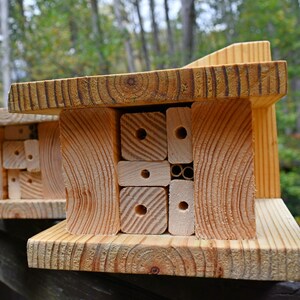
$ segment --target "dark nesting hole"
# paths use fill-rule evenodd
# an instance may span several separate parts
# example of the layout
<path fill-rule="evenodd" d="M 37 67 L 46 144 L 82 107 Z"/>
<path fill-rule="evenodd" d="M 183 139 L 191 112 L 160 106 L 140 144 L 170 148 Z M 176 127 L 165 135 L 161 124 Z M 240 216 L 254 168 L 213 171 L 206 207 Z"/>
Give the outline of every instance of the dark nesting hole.
<path fill-rule="evenodd" d="M 19 151 L 17 150 L 13 153 L 17 156 L 19 155 Z"/>
<path fill-rule="evenodd" d="M 147 208 L 143 205 L 137 205 L 135 208 L 135 210 L 136 214 L 141 216 L 146 214 L 147 212 Z"/>
<path fill-rule="evenodd" d="M 178 207 L 179 209 L 184 211 L 188 209 L 189 206 L 187 202 L 183 201 L 181 201 L 178 205 Z"/>
<path fill-rule="evenodd" d="M 32 179 L 28 179 L 27 182 L 31 184 L 32 183 Z"/>
<path fill-rule="evenodd" d="M 182 171 L 182 169 L 180 165 L 172 165 L 171 170 L 171 174 L 176 177 L 179 177 L 181 175 Z"/>
<path fill-rule="evenodd" d="M 185 169 L 184 167 L 183 173 L 183 177 L 186 179 L 193 179 L 194 175 L 193 168 L 191 167 L 186 167 Z"/>
<path fill-rule="evenodd" d="M 30 154 L 29 156 L 28 154 L 28 160 L 32 160 L 33 158 L 34 157 Z"/>
<path fill-rule="evenodd" d="M 22 128 L 21 128 L 17 131 L 19 131 L 19 134 L 23 134 L 23 132 L 24 132 Z"/>
<path fill-rule="evenodd" d="M 143 140 L 147 137 L 147 133 L 145 129 L 143 128 L 141 128 L 136 131 L 136 136 L 139 140 Z"/>
<path fill-rule="evenodd" d="M 146 179 L 150 177 L 150 172 L 147 170 L 145 169 L 141 171 L 141 176 Z"/>
<path fill-rule="evenodd" d="M 185 139 L 187 136 L 187 130 L 183 127 L 178 127 L 175 132 L 175 136 L 179 139 Z"/>
<path fill-rule="evenodd" d="M 14 182 L 17 180 L 15 178 L 11 178 L 11 181 Z"/>

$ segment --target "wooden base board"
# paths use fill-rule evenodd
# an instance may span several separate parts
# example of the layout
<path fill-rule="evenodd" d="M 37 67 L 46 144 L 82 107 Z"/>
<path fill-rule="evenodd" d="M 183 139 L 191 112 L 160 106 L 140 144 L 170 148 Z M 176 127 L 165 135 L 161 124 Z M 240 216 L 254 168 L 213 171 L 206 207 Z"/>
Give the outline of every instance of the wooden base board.
<path fill-rule="evenodd" d="M 195 236 L 177 237 L 166 234 L 162 235 L 137 235 L 119 234 L 115 236 L 85 235 L 73 235 L 67 232 L 65 221 L 29 239 L 27 247 L 29 267 L 51 269 L 140 274 L 154 274 L 184 276 L 211 277 L 260 280 L 300 280 L 300 230 L 297 224 L 281 199 L 256 199 L 256 205 L 257 239 L 249 240 L 198 240 Z"/>
<path fill-rule="evenodd" d="M 41 199 L 20 199 L 14 200 L 8 199 L 10 200 L 0 200 L 0 219 L 64 219 L 66 216 L 65 211 L 65 207 L 66 201 L 63 199 L 53 199 L 49 200 Z"/>

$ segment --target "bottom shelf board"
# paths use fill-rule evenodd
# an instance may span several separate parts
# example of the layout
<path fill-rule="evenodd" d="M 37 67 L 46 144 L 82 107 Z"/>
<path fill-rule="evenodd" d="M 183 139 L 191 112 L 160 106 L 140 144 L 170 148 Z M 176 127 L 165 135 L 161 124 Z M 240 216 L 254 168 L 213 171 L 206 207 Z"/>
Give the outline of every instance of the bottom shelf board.
<path fill-rule="evenodd" d="M 8 199 L 6 200 L 0 200 L 0 219 L 64 219 L 66 216 L 65 208 L 66 204 L 66 199 L 18 199 L 16 200 Z"/>
<path fill-rule="evenodd" d="M 296 222 L 281 199 L 256 199 L 256 208 L 257 239 L 251 240 L 199 240 L 194 236 L 184 237 L 172 236 L 168 234 L 160 235 L 139 235 L 119 234 L 115 236 L 85 235 L 73 235 L 66 231 L 66 220 L 48 229 L 29 239 L 27 246 L 28 262 L 30 268 L 37 268 L 67 270 L 76 270 L 102 272 L 139 274 L 154 274 L 184 276 L 263 280 L 300 280 L 300 229 Z"/>

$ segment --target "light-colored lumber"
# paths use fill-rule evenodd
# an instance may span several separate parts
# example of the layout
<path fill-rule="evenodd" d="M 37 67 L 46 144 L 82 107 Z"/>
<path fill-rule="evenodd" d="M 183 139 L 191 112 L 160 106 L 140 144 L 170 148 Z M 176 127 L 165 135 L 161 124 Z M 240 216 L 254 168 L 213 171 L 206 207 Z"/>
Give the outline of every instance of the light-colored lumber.
<path fill-rule="evenodd" d="M 66 270 L 74 270 L 119 273 L 152 274 L 200 277 L 207 277 L 260 280 L 300 280 L 300 230 L 297 224 L 281 199 L 257 199 L 255 203 L 256 209 L 257 239 L 249 240 L 200 240 L 195 236 L 178 237 L 166 234 L 162 235 L 137 235 L 119 234 L 115 236 L 106 236 L 94 235 L 78 236 L 67 233 L 65 221 L 29 239 L 28 244 L 28 263 L 30 268 L 40 268 Z"/>
<path fill-rule="evenodd" d="M 104 109 L 89 108 L 78 110 L 66 110 L 62 112 L 60 116 L 61 134 L 61 142 L 63 161 L 64 176 L 68 203 L 67 210 L 67 220 L 68 230 L 75 234 L 115 234 L 120 230 L 119 209 L 119 190 L 116 170 L 119 157 L 117 145 L 118 145 L 118 115 L 116 111 L 108 108 Z"/>
<path fill-rule="evenodd" d="M 125 187 L 120 192 L 120 209 L 121 227 L 121 231 L 125 233 L 144 234 L 161 234 L 165 232 L 167 228 L 168 219 L 167 216 L 167 194 L 164 188 L 158 187 Z"/>
<path fill-rule="evenodd" d="M 188 107 L 173 107 L 166 110 L 167 131 L 168 151 L 168 161 L 173 164 L 184 163 L 191 163 L 193 159 L 192 148 L 191 123 L 191 109 Z"/>
<path fill-rule="evenodd" d="M 120 186 L 167 186 L 170 182 L 171 178 L 170 175 L 170 166 L 168 161 L 155 162 L 135 161 L 120 161 L 118 164 L 118 181 Z"/>
<path fill-rule="evenodd" d="M 8 198 L 11 199 L 21 199 L 21 195 L 20 178 L 20 170 L 9 170 L 7 171 L 8 181 Z"/>
<path fill-rule="evenodd" d="M 65 198 L 65 191 L 64 180 L 62 174 L 62 161 L 60 147 L 60 143 L 59 134 L 60 136 L 59 126 L 58 122 L 47 122 L 38 124 L 39 143 L 40 155 L 40 167 L 42 175 L 43 190 L 43 194 L 45 199 L 61 199 Z"/>
<path fill-rule="evenodd" d="M 24 142 L 22 141 L 7 141 L 3 143 L 3 164 L 4 168 L 9 169 L 26 169 L 27 165 L 25 155 Z"/>
<path fill-rule="evenodd" d="M 147 113 L 130 113 L 122 115 L 120 123 L 121 125 L 121 149 L 122 157 L 126 160 L 136 161 L 137 160 L 151 161 L 164 160 L 167 156 L 167 145 L 166 122 L 166 118 L 164 114 L 160 112 L 151 112 Z"/>
<path fill-rule="evenodd" d="M 7 171 L 3 166 L 3 151 L 4 133 L 4 127 L 0 127 L 0 200 L 3 199 L 7 199 L 8 197 L 8 190 L 7 175 Z"/>
<path fill-rule="evenodd" d="M 12 125 L 10 126 L 6 126 L 5 129 L 5 140 L 25 140 L 34 137 L 34 125 Z"/>
<path fill-rule="evenodd" d="M 39 141 L 34 139 L 32 139 L 24 141 L 25 155 L 27 163 L 27 170 L 30 172 L 40 172 L 40 165 L 39 146 Z"/>
<path fill-rule="evenodd" d="M 24 199 L 39 199 L 43 198 L 43 189 L 42 182 L 41 173 L 33 173 L 26 171 L 21 171 L 20 174 L 20 178 L 21 198 Z"/>
<path fill-rule="evenodd" d="M 28 199 L 26 200 L 0 200 L 0 219 L 65 219 L 65 199 L 49 199 Z"/>
<path fill-rule="evenodd" d="M 192 235 L 194 232 L 194 184 L 192 181 L 182 180 L 172 180 L 170 184 L 169 193 L 169 214 L 168 231 L 173 235 L 181 236 L 185 236 Z"/>
<path fill-rule="evenodd" d="M 255 170 L 256 192 L 256 198 L 271 198 L 280 197 L 280 176 L 278 152 L 277 133 L 276 119 L 275 104 L 267 108 L 261 108 L 253 109 L 253 120 L 254 144 L 255 162 L 254 160 Z"/>
<path fill-rule="evenodd" d="M 266 107 L 276 102 L 287 93 L 287 77 L 286 62 L 282 61 L 251 63 L 204 67 L 180 69 L 173 69 L 147 72 L 116 75 L 88 76 L 77 78 L 61 79 L 24 83 L 16 83 L 12 85 L 9 95 L 9 111 L 14 112 L 21 112 L 53 114 L 58 112 L 64 108 L 81 108 L 85 106 L 119 107 L 125 106 L 192 102 L 207 100 L 240 98 L 254 100 L 255 107 Z"/>
<path fill-rule="evenodd" d="M 192 107 L 192 124 L 195 183 L 195 233 L 199 238 L 232 239 L 250 239 L 255 237 L 254 195 L 255 191 L 253 174 L 254 170 L 252 143 L 252 114 L 250 102 L 234 99 L 225 101 L 214 101 L 198 103 L 194 103 Z"/>

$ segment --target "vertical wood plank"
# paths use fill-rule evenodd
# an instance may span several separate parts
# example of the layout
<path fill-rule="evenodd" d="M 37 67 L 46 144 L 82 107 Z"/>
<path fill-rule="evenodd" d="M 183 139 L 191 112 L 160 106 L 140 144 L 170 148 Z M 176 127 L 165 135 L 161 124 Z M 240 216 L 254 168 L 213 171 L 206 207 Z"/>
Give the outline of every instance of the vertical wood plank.
<path fill-rule="evenodd" d="M 64 180 L 62 174 L 62 161 L 60 149 L 59 128 L 59 122 L 47 122 L 38 124 L 39 141 L 40 155 L 40 166 L 42 175 L 43 193 L 45 199 L 61 199 L 65 198 L 65 193 Z"/>
<path fill-rule="evenodd" d="M 254 192 L 255 194 L 253 168 L 252 131 L 252 114 L 250 102 L 234 99 L 232 100 L 203 102 L 192 104 L 192 123 L 195 178 L 195 231 L 197 236 L 201 238 L 216 239 L 246 239 L 255 238 Z"/>
<path fill-rule="evenodd" d="M 8 198 L 11 199 L 21 199 L 21 195 L 20 180 L 20 170 L 16 169 L 16 170 L 11 169 L 9 170 L 8 171 Z"/>
<path fill-rule="evenodd" d="M 25 153 L 27 165 L 27 170 L 30 172 L 40 172 L 40 166 L 39 147 L 39 141 L 37 140 L 32 139 L 30 140 L 26 140 L 24 141 Z"/>
<path fill-rule="evenodd" d="M 188 107 L 176 107 L 167 109 L 166 114 L 167 131 L 168 151 L 168 158 L 169 162 L 173 164 L 182 163 L 191 163 L 193 159 L 192 148 L 191 123 L 191 109 Z"/>
<path fill-rule="evenodd" d="M 89 109 L 71 110 L 62 111 L 60 116 L 61 134 L 61 141 L 64 173 L 67 195 L 67 227 L 69 231 L 75 234 L 115 234 L 120 230 L 119 207 L 119 191 L 117 177 L 117 162 L 119 157 L 118 137 L 118 126 L 117 113 L 115 110 L 107 108 L 87 108 Z"/>
<path fill-rule="evenodd" d="M 7 175 L 7 171 L 3 166 L 3 151 L 4 133 L 4 127 L 0 127 L 0 164 L 1 162 L 0 169 L 0 200 L 9 198 L 8 197 L 8 190 Z"/>

